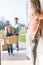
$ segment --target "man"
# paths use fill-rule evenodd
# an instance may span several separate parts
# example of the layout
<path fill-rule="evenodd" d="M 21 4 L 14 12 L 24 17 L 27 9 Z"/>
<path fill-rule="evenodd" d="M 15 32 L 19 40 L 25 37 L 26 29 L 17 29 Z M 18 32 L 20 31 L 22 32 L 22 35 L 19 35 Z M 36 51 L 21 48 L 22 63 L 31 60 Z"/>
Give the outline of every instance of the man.
<path fill-rule="evenodd" d="M 17 50 L 18 52 L 19 48 L 18 39 L 19 33 L 21 29 L 21 26 L 19 22 L 18 24 L 18 18 L 14 18 L 14 23 L 15 21 L 14 28 L 14 35 L 17 36 L 17 45 L 16 43 Z"/>
<path fill-rule="evenodd" d="M 28 37 L 26 45 L 26 49 L 28 58 L 29 58 L 29 53 L 30 55 L 30 59 L 32 62 L 31 64 L 34 65 L 36 65 L 36 61 L 37 53 L 38 42 L 40 37 L 42 33 L 41 32 L 43 28 L 42 29 L 43 24 L 42 27 L 40 23 L 41 23 L 41 19 L 43 19 L 43 12 L 41 10 L 40 0 L 30 0 L 30 4 L 31 4 L 32 11 L 30 15 L 30 20 L 31 18 L 30 22 L 30 26 L 29 24 L 26 29 L 27 29 L 27 31 L 28 35 L 27 33 Z M 42 20 L 42 22 L 43 22 L 43 21 Z M 32 59 L 33 60 L 31 60 L 31 59 Z"/>

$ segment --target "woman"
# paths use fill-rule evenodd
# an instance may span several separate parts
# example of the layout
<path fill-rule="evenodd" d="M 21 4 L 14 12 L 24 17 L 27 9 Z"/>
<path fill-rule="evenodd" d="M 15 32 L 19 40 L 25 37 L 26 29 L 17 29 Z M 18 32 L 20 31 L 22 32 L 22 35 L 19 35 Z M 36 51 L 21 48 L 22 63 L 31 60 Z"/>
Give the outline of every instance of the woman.
<path fill-rule="evenodd" d="M 41 28 L 41 23 L 40 25 L 42 18 L 43 20 L 43 12 L 41 10 L 40 0 L 30 0 L 31 7 L 32 11 L 29 17 L 30 17 L 31 21 L 30 19 L 30 24 L 28 25 L 26 29 L 27 29 L 27 31 L 28 35 L 27 33 L 28 37 L 26 45 L 26 49 L 28 58 L 30 57 L 30 60 L 31 60 L 32 57 L 32 63 L 30 64 L 35 65 L 36 65 L 36 60 L 37 52 L 38 42 L 40 38 L 41 34 L 42 36 L 43 23 Z M 28 55 L 30 54 L 30 56 Z M 42 20 L 42 22 L 43 22 L 43 21 Z"/>

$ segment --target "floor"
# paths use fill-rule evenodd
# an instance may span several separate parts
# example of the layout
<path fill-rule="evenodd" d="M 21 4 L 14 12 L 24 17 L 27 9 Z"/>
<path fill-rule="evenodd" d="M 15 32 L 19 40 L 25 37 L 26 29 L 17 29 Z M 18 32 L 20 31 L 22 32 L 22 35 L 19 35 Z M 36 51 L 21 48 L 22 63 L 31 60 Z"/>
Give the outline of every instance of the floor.
<path fill-rule="evenodd" d="M 26 51 L 25 50 L 21 50 L 17 52 L 15 49 L 14 54 L 14 56 L 9 56 L 7 52 L 8 51 L 2 52 L 1 57 L 1 65 L 10 65 L 8 64 L 13 65 L 33 65 L 30 63 L 30 59 L 29 61 L 26 55 Z M 42 39 L 39 43 L 38 48 L 38 64 L 36 65 L 43 65 L 43 41 Z"/>
<path fill-rule="evenodd" d="M 24 51 L 19 50 L 21 51 L 16 51 L 15 49 L 14 54 L 15 55 L 8 55 L 7 51 L 3 52 L 1 55 L 1 60 L 8 60 L 6 61 L 10 60 L 8 61 L 13 60 L 28 60 L 26 56 L 26 52 Z"/>

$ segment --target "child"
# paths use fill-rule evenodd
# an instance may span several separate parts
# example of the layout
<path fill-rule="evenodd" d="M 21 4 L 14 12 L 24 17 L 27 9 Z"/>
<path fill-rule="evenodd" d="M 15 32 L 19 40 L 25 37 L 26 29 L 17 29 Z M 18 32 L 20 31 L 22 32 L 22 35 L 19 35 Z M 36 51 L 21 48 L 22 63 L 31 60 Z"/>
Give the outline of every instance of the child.
<path fill-rule="evenodd" d="M 8 37 L 13 36 L 11 26 L 9 26 L 5 29 L 7 30 L 6 37 Z M 12 54 L 13 56 L 13 45 L 12 44 L 8 44 L 8 51 L 9 55 Z"/>

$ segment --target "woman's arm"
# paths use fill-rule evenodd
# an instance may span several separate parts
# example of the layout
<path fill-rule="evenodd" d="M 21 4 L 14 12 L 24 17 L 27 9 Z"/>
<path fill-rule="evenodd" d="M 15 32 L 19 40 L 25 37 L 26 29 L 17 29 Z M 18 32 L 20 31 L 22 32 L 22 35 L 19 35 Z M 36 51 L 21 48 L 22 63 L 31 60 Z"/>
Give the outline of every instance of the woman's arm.
<path fill-rule="evenodd" d="M 29 23 L 26 27 L 26 33 L 29 28 Z"/>

